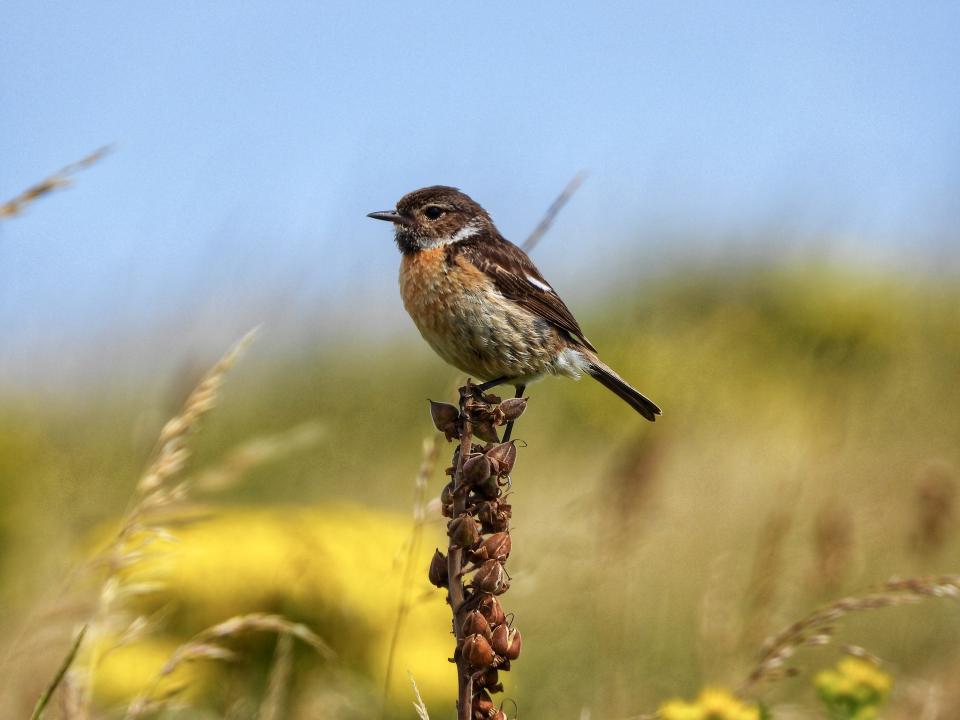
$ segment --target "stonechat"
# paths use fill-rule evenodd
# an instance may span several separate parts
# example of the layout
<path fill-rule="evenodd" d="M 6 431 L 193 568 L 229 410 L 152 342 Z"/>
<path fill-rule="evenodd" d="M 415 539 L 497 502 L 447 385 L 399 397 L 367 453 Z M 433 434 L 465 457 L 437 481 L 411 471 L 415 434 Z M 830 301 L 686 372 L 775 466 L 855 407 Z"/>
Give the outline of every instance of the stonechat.
<path fill-rule="evenodd" d="M 484 390 L 503 384 L 515 385 L 519 398 L 527 384 L 548 374 L 579 378 L 582 373 L 588 374 L 625 401 L 645 418 L 653 422 L 662 410 L 602 362 L 569 309 L 525 253 L 501 235 L 486 210 L 457 188 L 433 185 L 404 195 L 394 210 L 369 213 L 368 217 L 393 223 L 396 242 L 401 253 L 400 288 L 404 305 L 425 340 L 443 360 L 471 376 L 486 381 L 479 387 Z"/>

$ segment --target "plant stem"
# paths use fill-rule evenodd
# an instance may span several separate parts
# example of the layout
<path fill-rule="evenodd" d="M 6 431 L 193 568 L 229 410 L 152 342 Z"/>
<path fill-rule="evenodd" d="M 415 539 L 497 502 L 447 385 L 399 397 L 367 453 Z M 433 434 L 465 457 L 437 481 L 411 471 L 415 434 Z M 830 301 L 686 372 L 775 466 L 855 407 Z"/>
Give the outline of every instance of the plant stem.
<path fill-rule="evenodd" d="M 454 657 L 456 663 L 458 676 L 458 691 L 457 714 L 458 720 L 471 720 L 472 708 L 472 685 L 469 674 L 468 664 L 461 651 L 462 643 L 462 613 L 466 599 L 466 594 L 462 579 L 463 563 L 463 549 L 451 541 L 448 550 L 448 588 L 453 620 L 453 629 L 457 645 Z M 469 381 L 466 386 L 460 389 L 460 409 L 461 419 L 459 454 L 453 480 L 454 487 L 453 498 L 453 519 L 466 514 L 467 489 L 464 485 L 463 476 L 463 464 L 471 450 L 472 430 L 467 409 L 471 391 Z"/>
<path fill-rule="evenodd" d="M 85 624 L 78 633 L 67 654 L 64 658 L 55 675 L 38 700 L 30 717 L 30 720 L 39 720 L 42 716 L 44 710 L 72 664 L 78 652 L 89 626 Z"/>

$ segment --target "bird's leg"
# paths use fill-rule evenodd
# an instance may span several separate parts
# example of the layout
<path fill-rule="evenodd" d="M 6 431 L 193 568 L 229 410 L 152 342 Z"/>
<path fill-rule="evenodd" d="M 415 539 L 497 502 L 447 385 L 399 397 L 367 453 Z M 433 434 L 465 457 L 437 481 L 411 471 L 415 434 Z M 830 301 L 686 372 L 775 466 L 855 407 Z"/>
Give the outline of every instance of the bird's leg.
<path fill-rule="evenodd" d="M 502 442 L 508 442 L 511 436 L 514 423 L 514 421 L 509 421 L 507 424 L 503 435 Z M 516 386 L 515 398 L 521 398 L 525 389 L 525 385 L 521 384 Z"/>
<path fill-rule="evenodd" d="M 493 388 L 504 383 L 509 379 L 507 376 L 502 376 L 475 386 L 476 390 L 481 393 L 484 393 Z"/>

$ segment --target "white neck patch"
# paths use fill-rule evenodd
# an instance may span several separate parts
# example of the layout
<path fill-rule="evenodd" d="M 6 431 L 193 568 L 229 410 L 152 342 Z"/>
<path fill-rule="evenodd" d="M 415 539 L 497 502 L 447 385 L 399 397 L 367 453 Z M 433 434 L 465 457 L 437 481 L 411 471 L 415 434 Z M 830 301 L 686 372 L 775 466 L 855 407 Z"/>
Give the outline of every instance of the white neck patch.
<path fill-rule="evenodd" d="M 450 237 L 442 238 L 430 242 L 426 247 L 437 247 L 452 244 L 472 237 L 478 234 L 482 229 L 480 223 L 469 223 L 463 227 Z"/>

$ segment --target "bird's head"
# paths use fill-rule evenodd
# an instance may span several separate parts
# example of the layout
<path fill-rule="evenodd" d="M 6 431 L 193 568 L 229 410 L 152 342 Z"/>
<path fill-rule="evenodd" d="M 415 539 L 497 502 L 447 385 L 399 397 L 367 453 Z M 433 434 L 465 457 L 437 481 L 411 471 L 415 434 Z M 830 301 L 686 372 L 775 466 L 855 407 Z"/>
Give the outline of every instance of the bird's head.
<path fill-rule="evenodd" d="M 476 202 L 456 188 L 444 186 L 432 186 L 417 190 L 406 195 L 398 202 L 395 210 L 369 213 L 368 217 L 394 223 L 396 241 L 402 253 L 413 253 L 426 249 L 454 243 L 481 236 L 488 231 L 496 231 L 493 222 L 487 212 Z"/>

